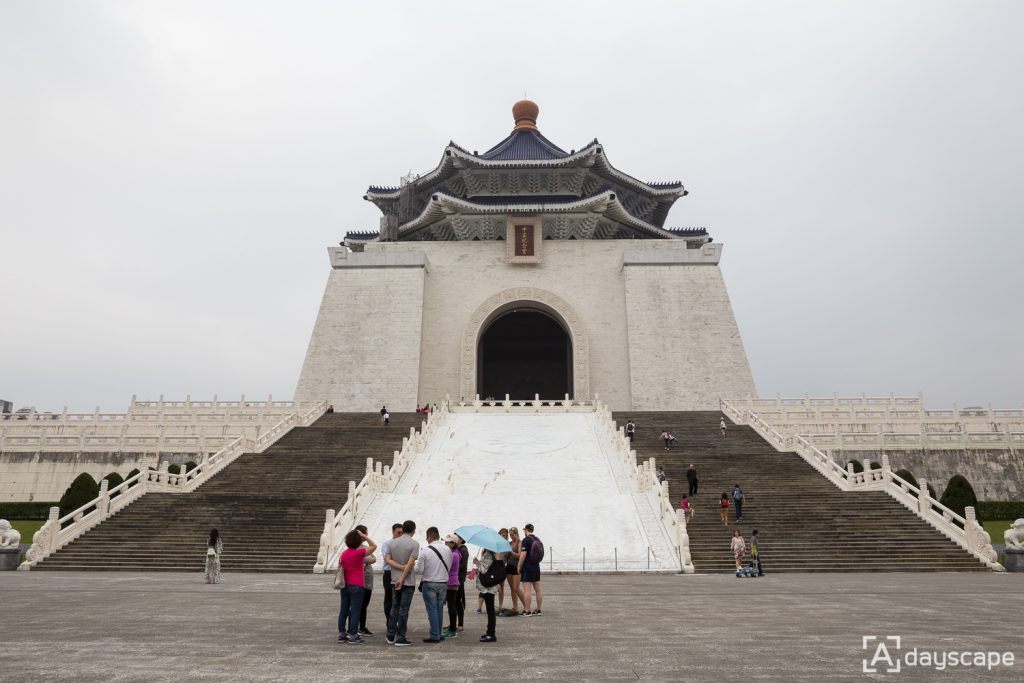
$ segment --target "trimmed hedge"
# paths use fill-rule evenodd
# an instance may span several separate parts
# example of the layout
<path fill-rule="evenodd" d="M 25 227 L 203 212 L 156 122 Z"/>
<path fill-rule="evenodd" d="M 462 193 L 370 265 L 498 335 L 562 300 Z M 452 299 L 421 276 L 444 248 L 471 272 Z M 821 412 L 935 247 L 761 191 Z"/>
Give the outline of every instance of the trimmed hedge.
<path fill-rule="evenodd" d="M 99 485 L 93 477 L 87 473 L 83 473 L 74 479 L 59 501 L 60 513 L 62 517 L 66 515 L 98 497 L 99 493 Z"/>
<path fill-rule="evenodd" d="M 949 481 L 945 490 L 939 502 L 963 517 L 966 506 L 972 506 L 976 509 L 978 521 L 982 521 L 984 517 L 978 509 L 978 500 L 973 488 L 966 478 L 959 474 L 953 476 Z"/>
<path fill-rule="evenodd" d="M 181 470 L 180 465 L 176 464 L 171 464 L 168 468 L 168 473 L 173 474 L 180 474 Z"/>
<path fill-rule="evenodd" d="M 123 483 L 124 479 L 118 472 L 113 472 L 102 478 L 108 482 L 108 492 Z M 111 497 L 115 497 L 121 494 L 118 492 L 111 494 Z"/>
<path fill-rule="evenodd" d="M 864 471 L 863 464 L 858 459 L 854 459 L 849 461 L 848 460 L 848 464 L 853 464 L 853 473 L 860 473 Z"/>
<path fill-rule="evenodd" d="M 44 520 L 48 518 L 49 510 L 50 507 L 58 506 L 58 502 L 8 502 L 0 503 L 0 518 L 10 520 Z"/>
<path fill-rule="evenodd" d="M 984 519 L 989 520 L 1015 520 L 1020 518 L 1024 518 L 1024 501 L 979 501 L 977 507 L 980 516 Z"/>

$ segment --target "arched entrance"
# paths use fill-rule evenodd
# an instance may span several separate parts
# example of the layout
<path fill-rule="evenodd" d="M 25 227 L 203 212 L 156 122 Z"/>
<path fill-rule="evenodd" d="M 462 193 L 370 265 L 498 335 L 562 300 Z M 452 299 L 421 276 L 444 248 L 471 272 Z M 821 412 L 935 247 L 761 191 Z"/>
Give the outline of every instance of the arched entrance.
<path fill-rule="evenodd" d="M 562 323 L 549 313 L 537 308 L 517 307 L 502 312 L 489 321 L 480 337 L 477 352 L 477 393 L 482 399 L 491 396 L 502 400 L 507 393 L 512 400 L 533 399 L 535 395 L 548 399 L 560 399 L 567 394 L 573 397 L 573 347 L 569 333 Z"/>

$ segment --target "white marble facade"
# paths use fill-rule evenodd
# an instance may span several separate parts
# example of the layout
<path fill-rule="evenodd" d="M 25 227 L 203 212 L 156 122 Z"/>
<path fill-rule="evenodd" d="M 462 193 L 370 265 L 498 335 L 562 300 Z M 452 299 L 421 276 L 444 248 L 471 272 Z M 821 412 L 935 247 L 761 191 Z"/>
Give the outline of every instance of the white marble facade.
<path fill-rule="evenodd" d="M 374 411 L 384 404 L 395 411 L 410 411 L 418 404 L 471 397 L 475 393 L 477 341 L 494 314 L 512 307 L 539 307 L 558 319 L 569 334 L 573 348 L 574 399 L 585 400 L 598 395 L 611 409 L 684 410 L 717 409 L 719 397 L 757 395 L 719 265 L 722 244 L 712 243 L 691 249 L 684 240 L 547 240 L 541 264 L 508 264 L 504 241 L 370 242 L 361 253 L 338 247 L 329 249 L 332 268 L 294 398 L 300 401 L 327 400 L 339 411 Z"/>

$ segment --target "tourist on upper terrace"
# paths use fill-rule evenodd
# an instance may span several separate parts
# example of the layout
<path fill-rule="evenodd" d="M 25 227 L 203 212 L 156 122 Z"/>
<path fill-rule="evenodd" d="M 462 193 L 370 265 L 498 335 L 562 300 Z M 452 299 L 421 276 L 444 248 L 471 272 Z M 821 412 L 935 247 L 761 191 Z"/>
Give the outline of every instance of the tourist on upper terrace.
<path fill-rule="evenodd" d="M 523 585 L 523 601 L 524 607 L 523 616 L 542 616 L 542 602 L 541 571 L 540 563 L 544 558 L 544 545 L 534 534 L 534 527 L 532 523 L 528 523 L 524 527 L 525 536 L 522 541 L 518 571 Z M 532 593 L 536 593 L 536 610 L 530 611 Z"/>
<path fill-rule="evenodd" d="M 499 608 L 498 616 L 518 616 L 520 612 L 520 605 L 525 605 L 524 595 L 520 585 L 520 578 L 518 570 L 519 560 L 522 550 L 522 544 L 519 532 L 515 526 L 508 529 L 508 537 L 512 550 L 506 556 L 506 579 L 511 595 L 513 608 L 511 612 Z"/>
<path fill-rule="evenodd" d="M 390 416 L 389 412 L 385 412 L 383 415 L 383 422 L 384 426 L 389 426 L 390 422 Z"/>
<path fill-rule="evenodd" d="M 383 564 L 383 579 L 384 601 L 383 607 L 386 621 L 390 616 L 394 591 L 394 587 L 392 581 L 392 568 L 390 564 L 385 561 Z M 400 537 L 403 532 L 401 523 L 396 523 L 392 525 L 392 536 L 383 543 L 381 549 L 381 555 L 386 558 L 389 552 L 392 540 Z"/>
<path fill-rule="evenodd" d="M 735 521 L 738 522 L 742 520 L 742 508 L 745 497 L 740 485 L 737 483 L 732 491 L 732 497 L 735 510 Z"/>
<path fill-rule="evenodd" d="M 728 527 L 728 519 L 729 501 L 728 494 L 722 492 L 720 502 L 720 515 L 724 526 Z"/>
<path fill-rule="evenodd" d="M 409 608 L 416 588 L 413 570 L 420 551 L 420 545 L 413 537 L 417 526 L 413 520 L 406 520 L 403 524 L 403 534 L 392 541 L 385 560 L 392 568 L 394 592 L 392 609 L 388 620 L 386 641 L 397 646 L 407 646 L 412 644 L 406 639 Z"/>
<path fill-rule="evenodd" d="M 445 544 L 451 552 L 451 561 L 446 588 L 445 603 L 447 607 L 449 625 L 442 633 L 443 638 L 456 638 L 458 634 L 457 628 L 458 622 L 458 592 L 460 583 L 459 576 L 461 565 L 461 556 L 458 550 L 458 536 L 448 535 L 445 539 Z"/>
<path fill-rule="evenodd" d="M 664 441 L 665 446 L 665 450 L 670 450 L 670 446 L 677 440 L 671 432 L 665 429 L 661 434 L 660 438 Z"/>
<path fill-rule="evenodd" d="M 442 642 L 443 608 L 452 561 L 452 551 L 441 540 L 437 527 L 429 527 L 426 533 L 427 547 L 419 553 L 415 566 L 415 571 L 422 574 L 420 588 L 427 614 L 429 626 L 429 636 L 422 642 L 433 644 Z"/>
<path fill-rule="evenodd" d="M 386 406 L 382 406 L 382 407 L 379 412 L 381 417 L 381 420 L 382 424 L 386 424 L 385 421 L 385 417 L 388 413 Z"/>
<path fill-rule="evenodd" d="M 363 532 L 353 528 L 345 537 L 346 548 L 339 557 L 339 566 L 344 576 L 345 585 L 341 592 L 341 602 L 338 620 L 339 632 L 338 641 L 353 644 L 361 644 L 367 642 L 358 634 L 358 626 L 365 590 L 365 560 L 377 549 L 377 544 Z M 347 621 L 347 636 L 345 630 L 345 622 Z"/>
<path fill-rule="evenodd" d="M 727 437 L 727 427 L 724 415 L 722 416 L 720 422 L 720 432 L 722 437 Z"/>
<path fill-rule="evenodd" d="M 218 530 L 215 528 L 210 531 L 206 556 L 205 581 L 208 584 L 220 584 L 221 568 L 220 558 L 223 546 Z"/>
<path fill-rule="evenodd" d="M 367 613 L 372 594 L 373 578 L 373 564 L 377 561 L 373 555 L 368 553 L 364 559 L 364 594 L 360 610 L 358 632 L 360 636 L 372 636 L 373 633 L 367 629 Z M 355 528 L 364 535 L 368 535 L 368 528 L 364 525 L 359 525 Z"/>
<path fill-rule="evenodd" d="M 632 419 L 628 419 L 625 430 L 626 435 L 631 444 L 635 438 L 636 426 Z"/>
<path fill-rule="evenodd" d="M 697 495 L 699 484 L 698 474 L 694 464 L 690 464 L 686 474 L 689 489 L 687 494 L 692 495 Z"/>
<path fill-rule="evenodd" d="M 731 545 L 731 549 L 735 557 L 736 569 L 738 573 L 741 569 L 742 561 L 746 551 L 746 546 L 740 530 L 735 530 Z"/>

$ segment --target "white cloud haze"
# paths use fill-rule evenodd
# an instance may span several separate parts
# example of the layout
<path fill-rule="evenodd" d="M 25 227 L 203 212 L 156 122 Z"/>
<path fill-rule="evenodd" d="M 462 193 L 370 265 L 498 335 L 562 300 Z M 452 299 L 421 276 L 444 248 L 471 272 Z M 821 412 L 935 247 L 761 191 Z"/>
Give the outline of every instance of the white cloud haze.
<path fill-rule="evenodd" d="M 668 226 L 704 226 L 725 246 L 722 267 L 761 395 L 910 394 L 923 390 L 928 406 L 983 404 L 1018 407 L 1023 399 L 1024 194 L 1020 188 L 1024 150 L 1024 5 L 1016 2 L 396 2 L 167 2 L 4 2 L 0 16 L 0 397 L 45 410 L 125 410 L 131 397 L 292 396 L 329 268 L 325 251 L 351 229 L 376 229 L 379 213 L 361 198 L 368 184 L 397 184 L 400 174 L 432 170 L 449 139 L 482 152 L 510 132 L 512 103 L 526 94 L 540 104 L 539 128 L 560 147 L 577 148 L 598 136 L 616 167 L 645 180 L 682 180 L 691 192 L 672 209 Z"/>

